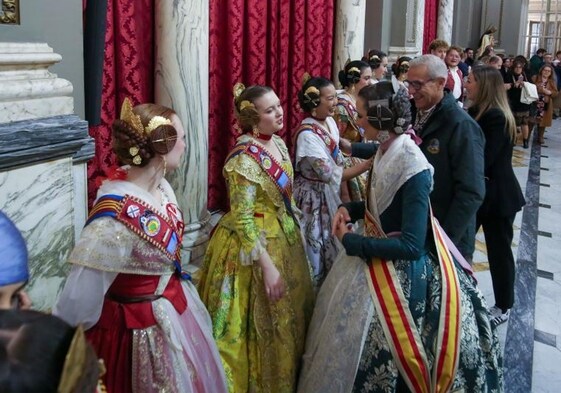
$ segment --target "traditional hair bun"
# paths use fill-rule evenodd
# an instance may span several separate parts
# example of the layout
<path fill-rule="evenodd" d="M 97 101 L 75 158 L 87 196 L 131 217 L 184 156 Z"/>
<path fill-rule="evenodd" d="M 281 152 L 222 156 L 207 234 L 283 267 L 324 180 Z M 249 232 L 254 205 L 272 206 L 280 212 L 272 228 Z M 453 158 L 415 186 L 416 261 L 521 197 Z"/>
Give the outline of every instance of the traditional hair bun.
<path fill-rule="evenodd" d="M 116 119 L 113 124 L 113 149 L 118 158 L 121 163 L 129 165 L 144 167 L 155 154 L 146 135 L 140 133 L 126 121 L 120 119 Z"/>
<path fill-rule="evenodd" d="M 163 124 L 158 126 L 151 132 L 150 137 L 150 145 L 153 151 L 158 154 L 163 155 L 168 154 L 174 147 L 177 141 L 177 132 L 175 128 L 170 124 Z"/>

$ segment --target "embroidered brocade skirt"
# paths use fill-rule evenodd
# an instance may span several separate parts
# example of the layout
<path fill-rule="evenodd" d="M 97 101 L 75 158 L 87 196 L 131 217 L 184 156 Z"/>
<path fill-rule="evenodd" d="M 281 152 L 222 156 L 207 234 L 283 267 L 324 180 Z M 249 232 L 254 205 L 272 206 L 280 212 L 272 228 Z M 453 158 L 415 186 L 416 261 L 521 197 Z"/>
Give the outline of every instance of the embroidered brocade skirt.
<path fill-rule="evenodd" d="M 284 280 L 286 291 L 285 296 L 276 303 L 271 303 L 266 295 L 261 269 L 255 261 L 252 265 L 241 265 L 239 258 L 241 245 L 237 233 L 219 223 L 209 244 L 198 282 L 199 293 L 212 318 L 214 335 L 225 369 L 229 392 L 276 393 L 294 393 L 305 343 L 306 329 L 313 310 L 314 295 L 310 273 L 299 231 L 295 231 L 290 242 L 283 231 L 269 231 L 267 238 L 267 251 Z M 261 230 L 271 228 L 265 224 L 269 221 L 269 215 L 258 213 L 265 218 L 257 222 Z M 273 237 L 270 232 L 277 232 Z"/>
<path fill-rule="evenodd" d="M 120 273 L 117 277 L 107 293 L 100 318 L 96 324 L 86 332 L 87 339 L 93 346 L 99 358 L 104 360 L 107 371 L 103 378 L 108 393 L 135 392 L 225 392 L 224 374 L 211 334 L 208 316 L 192 284 L 183 283 L 173 274 L 161 296 L 154 295 L 161 280 L 160 276 L 126 274 Z"/>

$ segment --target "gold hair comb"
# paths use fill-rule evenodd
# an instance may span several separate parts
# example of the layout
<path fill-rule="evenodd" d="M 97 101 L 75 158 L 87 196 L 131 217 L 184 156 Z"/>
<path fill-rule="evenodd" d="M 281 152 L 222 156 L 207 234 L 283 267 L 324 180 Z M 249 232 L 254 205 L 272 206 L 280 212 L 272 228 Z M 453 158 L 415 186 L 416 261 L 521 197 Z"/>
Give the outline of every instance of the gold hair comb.
<path fill-rule="evenodd" d="M 233 95 L 235 99 L 238 99 L 245 89 L 245 85 L 243 83 L 239 82 L 235 84 L 233 88 Z"/>
<path fill-rule="evenodd" d="M 254 108 L 255 110 L 255 105 L 248 100 L 243 100 L 240 104 L 240 109 L 239 107 L 240 112 L 246 109 L 247 108 Z"/>
<path fill-rule="evenodd" d="M 314 86 L 310 86 L 305 90 L 304 95 L 307 96 L 311 93 L 319 96 L 320 95 L 320 91 Z"/>
<path fill-rule="evenodd" d="M 348 73 L 352 73 L 355 72 L 360 74 L 360 70 L 356 67 L 353 67 L 349 69 L 348 72 Z"/>
<path fill-rule="evenodd" d="M 145 129 L 146 134 L 150 134 L 153 130 L 162 125 L 171 125 L 172 123 L 170 120 L 162 116 L 154 116 L 149 122 L 148 126 Z"/>
<path fill-rule="evenodd" d="M 122 105 L 120 117 L 121 120 L 124 121 L 130 125 L 140 134 L 144 134 L 144 127 L 141 120 L 139 116 L 134 113 L 132 104 L 129 98 L 125 98 Z"/>
<path fill-rule="evenodd" d="M 311 78 L 311 75 L 307 72 L 305 72 L 302 77 L 302 81 L 301 83 L 303 87 Z"/>

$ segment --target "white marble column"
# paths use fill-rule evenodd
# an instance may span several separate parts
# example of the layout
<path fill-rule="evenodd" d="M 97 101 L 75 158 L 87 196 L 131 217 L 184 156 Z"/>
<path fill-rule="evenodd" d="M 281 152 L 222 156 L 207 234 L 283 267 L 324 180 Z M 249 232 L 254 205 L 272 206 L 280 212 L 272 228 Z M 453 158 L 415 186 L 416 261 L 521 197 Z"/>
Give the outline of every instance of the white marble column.
<path fill-rule="evenodd" d="M 156 0 L 156 64 L 155 87 L 156 102 L 173 108 L 180 118 L 185 129 L 187 147 L 181 166 L 169 177 L 177 196 L 185 218 L 185 233 L 183 243 L 183 265 L 192 264 L 196 266 L 200 265 L 209 237 L 210 227 L 209 223 L 210 215 L 207 210 L 208 176 L 208 130 L 209 26 L 209 0 L 174 0 Z"/>
<path fill-rule="evenodd" d="M 416 57 L 422 54 L 425 5 L 425 0 L 394 0 L 392 3 L 392 21 L 389 52 L 388 55 L 390 63 L 396 62 L 398 58 L 402 56 Z"/>
<path fill-rule="evenodd" d="M 365 22 L 366 0 L 337 0 L 335 15 L 335 24 L 333 58 L 333 65 L 332 72 L 334 80 L 337 80 L 337 75 L 339 70 L 343 69 L 345 64 L 348 59 L 355 60 L 361 59 L 364 54 L 364 42 Z"/>
<path fill-rule="evenodd" d="M 451 44 L 453 20 L 454 0 L 440 0 L 439 3 L 438 17 L 437 28 L 437 38 L 444 40 Z"/>

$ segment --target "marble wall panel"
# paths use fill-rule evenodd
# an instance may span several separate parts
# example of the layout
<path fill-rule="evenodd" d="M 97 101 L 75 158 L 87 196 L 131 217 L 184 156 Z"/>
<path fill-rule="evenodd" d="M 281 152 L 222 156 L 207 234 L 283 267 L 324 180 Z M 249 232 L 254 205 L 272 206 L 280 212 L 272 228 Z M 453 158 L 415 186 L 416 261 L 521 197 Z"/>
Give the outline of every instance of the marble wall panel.
<path fill-rule="evenodd" d="M 333 68 L 332 70 L 333 80 L 337 80 L 338 71 L 343 69 L 348 59 L 355 60 L 361 59 L 364 54 L 365 18 L 366 8 L 366 0 L 338 0 L 335 12 L 335 26 L 333 58 Z"/>
<path fill-rule="evenodd" d="M 0 173 L 0 208 L 14 221 L 26 240 L 29 253 L 31 278 L 26 288 L 33 302 L 33 308 L 47 311 L 51 309 L 68 272 L 67 258 L 75 241 L 74 224 L 72 162 L 71 158 L 65 158 Z"/>
<path fill-rule="evenodd" d="M 186 132 L 186 151 L 180 166 L 169 178 L 175 191 L 184 214 L 186 224 L 183 245 L 183 262 L 197 265 L 203 257 L 209 237 L 209 225 L 210 215 L 207 210 L 208 174 L 208 104 L 209 36 L 209 1 L 178 0 L 173 2 L 166 0 L 156 0 L 156 69 L 155 88 L 156 102 L 174 108 L 181 120 Z"/>

